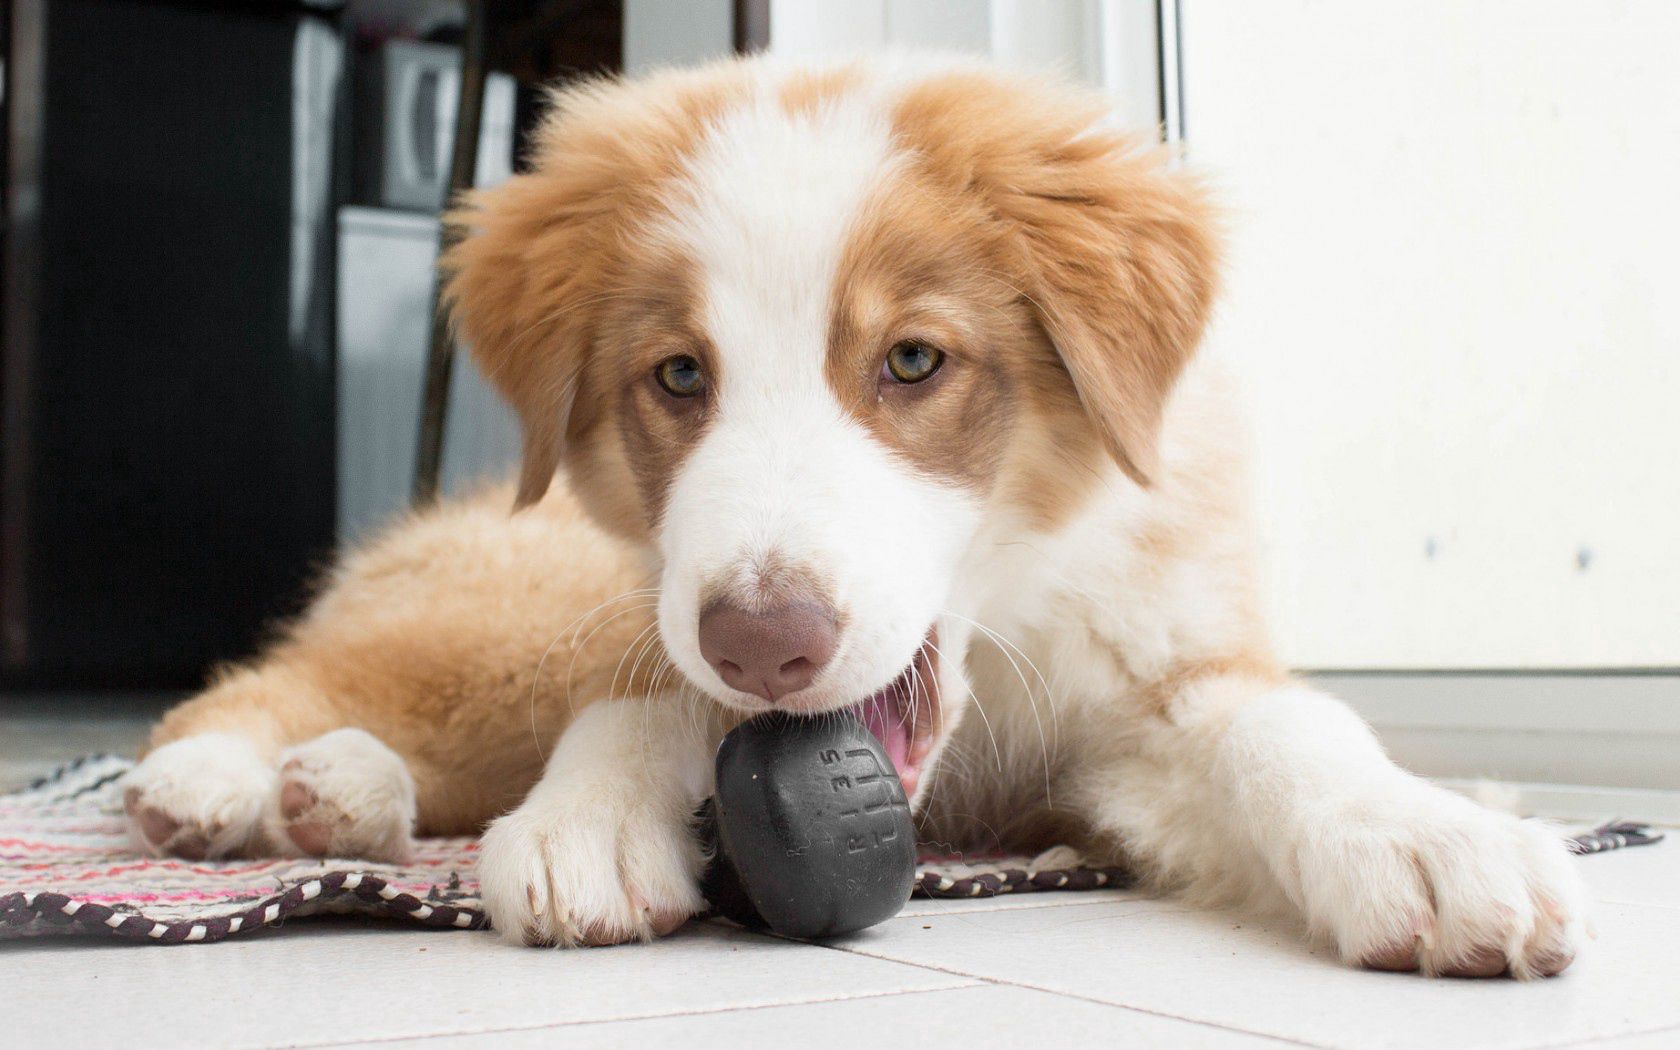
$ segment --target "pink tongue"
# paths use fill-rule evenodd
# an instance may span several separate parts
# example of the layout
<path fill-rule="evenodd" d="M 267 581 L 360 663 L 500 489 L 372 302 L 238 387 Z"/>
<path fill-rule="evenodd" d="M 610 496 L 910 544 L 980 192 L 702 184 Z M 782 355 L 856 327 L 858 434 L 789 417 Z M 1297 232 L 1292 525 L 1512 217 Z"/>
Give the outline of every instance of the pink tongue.
<path fill-rule="evenodd" d="M 899 704 L 886 694 L 878 694 L 855 707 L 854 712 L 868 729 L 877 737 L 896 769 L 901 772 L 905 771 L 910 741 L 910 728 L 906 717 Z"/>

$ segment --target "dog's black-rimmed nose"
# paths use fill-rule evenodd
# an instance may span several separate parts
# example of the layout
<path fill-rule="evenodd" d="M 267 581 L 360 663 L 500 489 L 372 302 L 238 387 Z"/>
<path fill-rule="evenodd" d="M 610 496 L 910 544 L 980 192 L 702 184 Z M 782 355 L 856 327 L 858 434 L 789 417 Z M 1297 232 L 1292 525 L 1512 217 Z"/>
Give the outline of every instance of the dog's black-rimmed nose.
<path fill-rule="evenodd" d="M 792 601 L 760 612 L 726 601 L 714 601 L 700 613 L 698 635 L 701 654 L 729 687 L 759 696 L 772 703 L 809 685 L 833 655 L 839 635 L 834 608 L 822 602 L 809 600 Z"/>

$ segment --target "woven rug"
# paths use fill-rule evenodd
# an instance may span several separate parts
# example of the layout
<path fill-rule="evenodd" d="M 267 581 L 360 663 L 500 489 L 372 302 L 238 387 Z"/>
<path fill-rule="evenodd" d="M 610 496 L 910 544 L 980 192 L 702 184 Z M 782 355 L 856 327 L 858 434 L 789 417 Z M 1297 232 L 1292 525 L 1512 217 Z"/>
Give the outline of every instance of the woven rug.
<path fill-rule="evenodd" d="M 132 763 L 112 756 L 89 756 L 61 767 L 21 791 L 0 796 L 0 938 L 52 934 L 94 934 L 161 943 L 208 942 L 310 915 L 349 914 L 385 917 L 424 927 L 473 930 L 487 928 L 475 874 L 476 840 L 469 838 L 420 839 L 412 860 L 400 866 L 334 859 L 281 859 L 199 862 L 143 856 L 128 839 L 119 781 Z M 923 858 L 913 893 L 933 897 L 987 897 L 1008 893 L 1124 887 L 1129 881 L 1124 870 L 1084 866 L 1075 852 L 1062 848 L 1033 857 Z"/>

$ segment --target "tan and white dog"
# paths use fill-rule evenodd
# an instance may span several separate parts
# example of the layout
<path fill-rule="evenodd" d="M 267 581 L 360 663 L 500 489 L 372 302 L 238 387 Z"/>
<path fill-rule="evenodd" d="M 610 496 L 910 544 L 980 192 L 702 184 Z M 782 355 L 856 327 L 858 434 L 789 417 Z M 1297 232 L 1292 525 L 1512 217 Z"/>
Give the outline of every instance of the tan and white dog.
<path fill-rule="evenodd" d="M 253 666 L 232 670 L 163 720 L 126 793 L 137 834 L 150 850 L 194 857 L 272 852 L 400 858 L 414 833 L 485 833 L 480 874 L 493 924 L 513 941 L 563 945 L 622 942 L 667 933 L 703 907 L 693 816 L 726 726 L 753 712 L 857 710 L 894 755 L 927 841 L 1026 850 L 1063 842 L 1201 902 L 1287 910 L 1354 964 L 1453 975 L 1549 976 L 1568 966 L 1583 938 L 1584 892 L 1560 838 L 1403 773 L 1348 708 L 1287 675 L 1267 648 L 1233 412 L 1211 368 L 1190 363 L 1217 287 L 1217 221 L 1203 190 L 1153 148 L 1110 130 L 1101 99 L 1073 88 L 951 60 L 898 58 L 811 70 L 752 60 L 559 91 L 525 174 L 475 197 L 458 218 L 471 232 L 447 261 L 454 315 L 486 374 L 519 412 L 526 438 L 519 485 L 420 513 L 342 560 L 311 609 Z"/>

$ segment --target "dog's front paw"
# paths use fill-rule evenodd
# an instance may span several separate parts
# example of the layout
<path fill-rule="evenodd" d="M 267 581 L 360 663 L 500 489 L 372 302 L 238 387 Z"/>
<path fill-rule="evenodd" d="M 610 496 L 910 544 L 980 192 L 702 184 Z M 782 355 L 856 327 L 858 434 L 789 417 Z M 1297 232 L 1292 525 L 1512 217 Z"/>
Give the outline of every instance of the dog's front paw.
<path fill-rule="evenodd" d="M 1561 837 L 1543 826 L 1482 808 L 1463 798 L 1421 783 L 1409 782 L 1402 791 L 1367 805 L 1352 808 L 1316 831 L 1297 856 L 1300 902 L 1314 931 L 1333 940 L 1345 960 L 1371 968 L 1463 977 L 1511 976 L 1523 979 L 1556 975 L 1571 964 L 1584 938 L 1587 894 Z"/>
<path fill-rule="evenodd" d="M 231 734 L 209 733 L 179 739 L 156 748 L 123 777 L 124 803 L 134 838 L 148 853 L 194 859 L 218 858 L 248 852 L 260 840 L 259 818 L 274 789 L 276 774 L 247 740 Z"/>
<path fill-rule="evenodd" d="M 559 946 L 608 945 L 669 934 L 705 906 L 698 887 L 703 861 L 700 845 L 686 813 L 667 805 L 611 797 L 614 792 L 548 791 L 539 788 L 534 797 L 490 825 L 482 840 L 478 872 L 485 906 L 494 927 L 507 939 L 526 944 Z"/>

